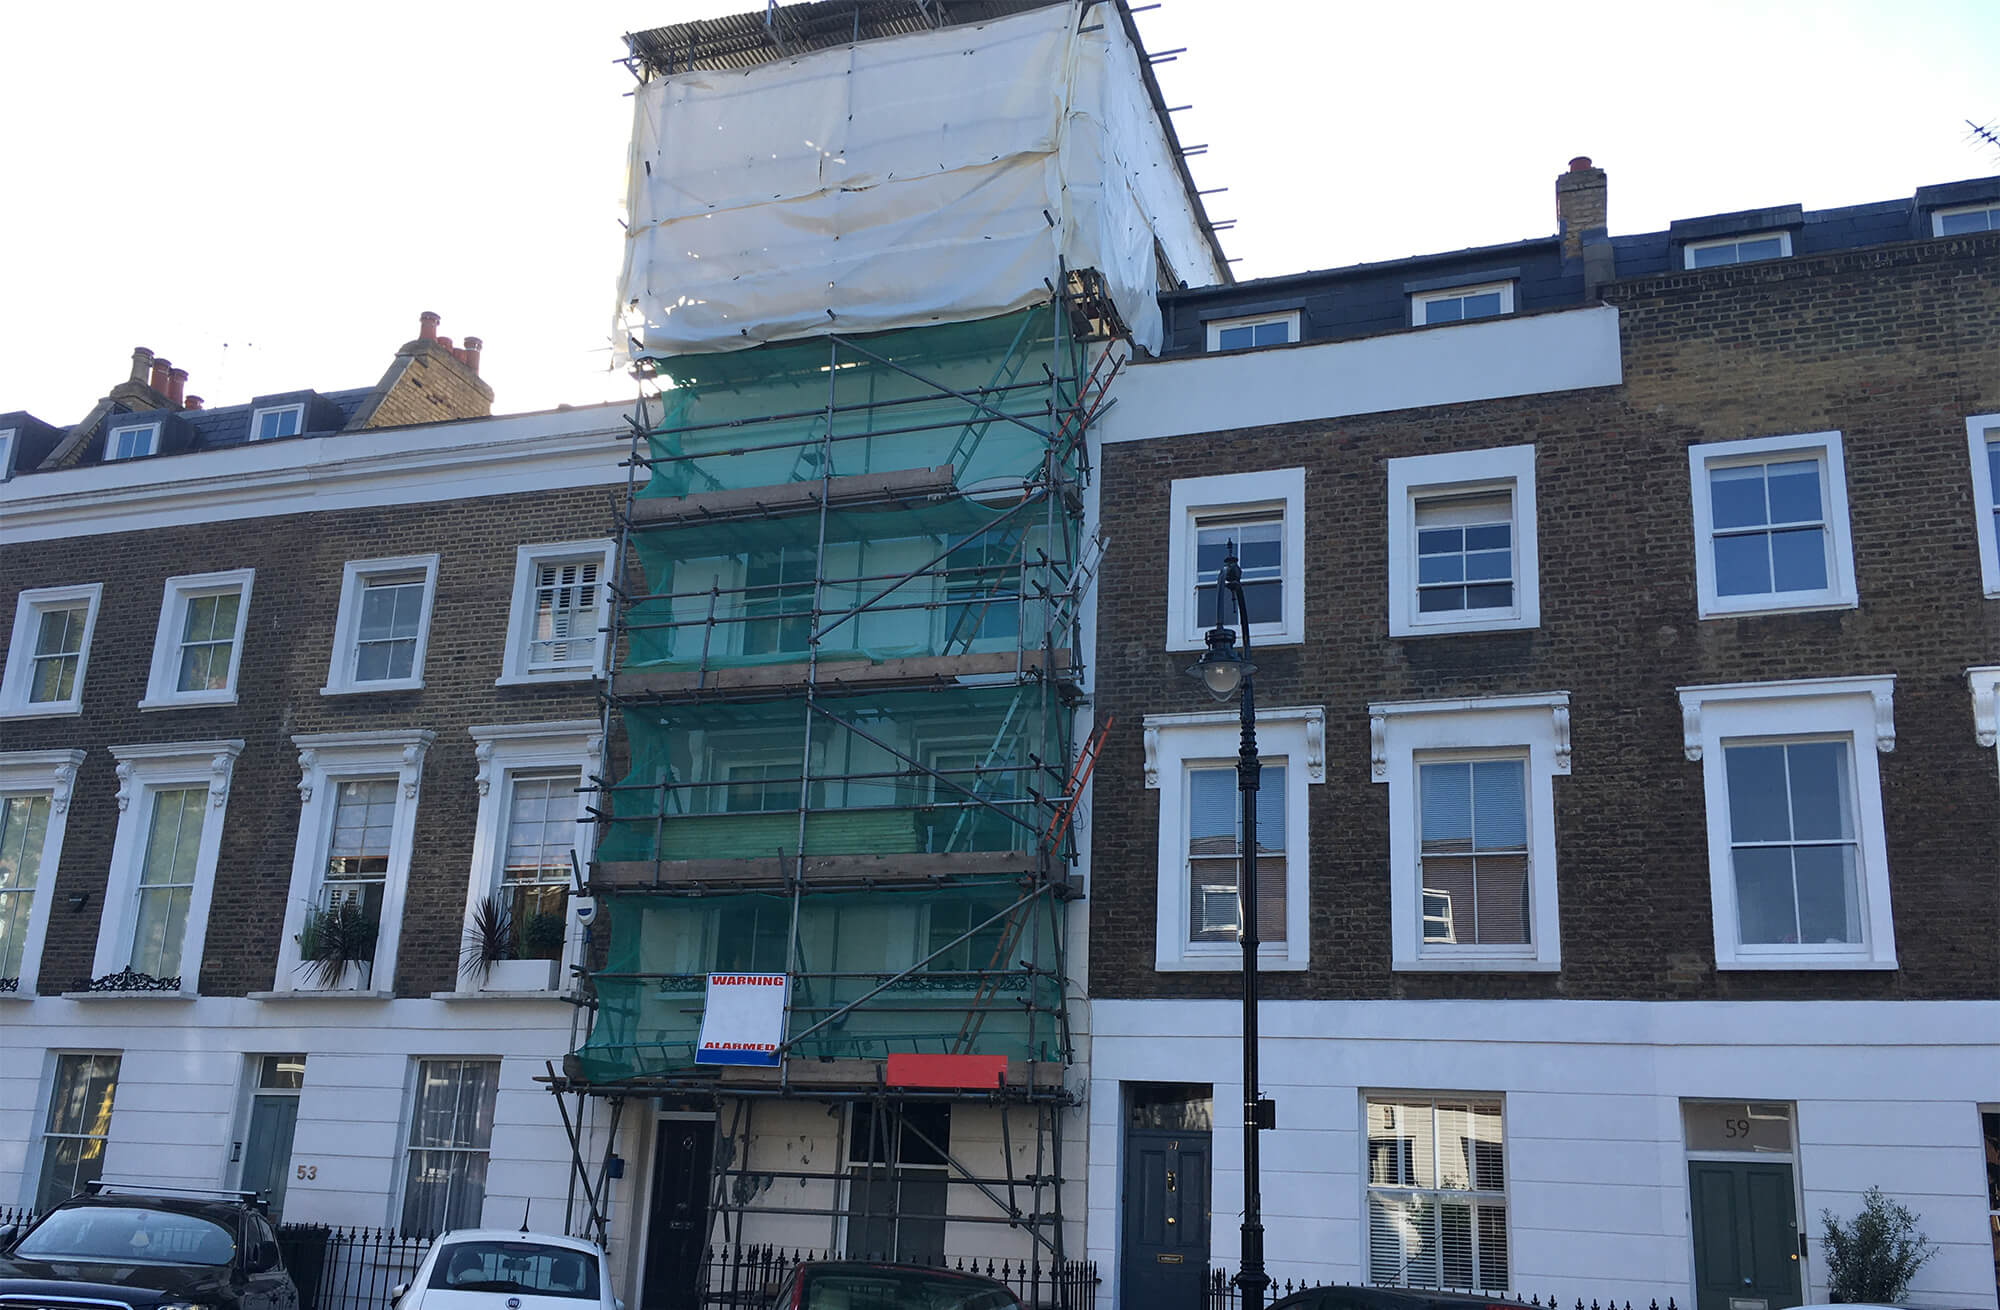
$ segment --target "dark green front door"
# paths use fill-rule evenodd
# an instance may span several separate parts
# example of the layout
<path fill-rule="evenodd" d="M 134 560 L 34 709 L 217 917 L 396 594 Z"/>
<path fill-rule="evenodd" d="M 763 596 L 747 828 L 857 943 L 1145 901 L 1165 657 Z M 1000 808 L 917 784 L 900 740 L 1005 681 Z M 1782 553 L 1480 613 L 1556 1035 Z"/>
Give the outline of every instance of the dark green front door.
<path fill-rule="evenodd" d="M 1690 1201 L 1696 1268 L 1697 1310 L 1784 1310 L 1802 1304 L 1798 1228 L 1790 1164 L 1692 1160 L 1689 1165 Z"/>

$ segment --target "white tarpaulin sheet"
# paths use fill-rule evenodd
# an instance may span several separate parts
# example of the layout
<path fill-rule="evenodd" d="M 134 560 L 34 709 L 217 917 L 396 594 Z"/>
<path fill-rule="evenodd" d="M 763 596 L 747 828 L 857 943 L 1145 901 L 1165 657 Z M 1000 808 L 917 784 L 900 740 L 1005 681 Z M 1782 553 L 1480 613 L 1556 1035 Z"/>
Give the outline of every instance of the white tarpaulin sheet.
<path fill-rule="evenodd" d="M 1072 2 L 988 23 L 876 40 L 740 70 L 696 71 L 654 78 L 637 91 L 617 340 L 659 355 L 723 351 L 826 332 L 866 332 L 999 315 L 1048 298 L 1060 263 L 1097 270 L 1137 342 L 1157 352 L 1161 337 L 1153 243 L 1158 239 L 1181 278 L 1196 286 L 1221 276 L 1141 77 L 1138 57 L 1111 7 Z"/>

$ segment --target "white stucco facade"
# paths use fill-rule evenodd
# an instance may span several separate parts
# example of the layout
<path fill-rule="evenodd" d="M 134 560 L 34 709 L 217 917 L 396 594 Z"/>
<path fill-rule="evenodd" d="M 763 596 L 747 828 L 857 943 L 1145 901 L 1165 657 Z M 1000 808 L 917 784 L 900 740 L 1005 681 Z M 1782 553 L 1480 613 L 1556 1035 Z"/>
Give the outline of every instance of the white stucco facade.
<path fill-rule="evenodd" d="M 1807 1302 L 1827 1299 L 1819 1236 L 1821 1210 L 1850 1218 L 1871 1185 L 1914 1210 L 1940 1254 L 1918 1274 L 1910 1301 L 1921 1306 L 1994 1306 L 1994 1259 L 1979 1111 L 2000 1099 L 2000 1002 L 1379 1001 L 1266 1003 L 1262 1009 L 1261 1090 L 1277 1102 L 1277 1129 L 1263 1137 L 1261 1178 L 1268 1267 L 1278 1279 L 1366 1283 L 1366 1141 L 1362 1106 L 1369 1092 L 1474 1094 L 1502 1101 L 1511 1288 L 1547 1298 L 1695 1304 L 1683 1100 L 1782 1102 L 1794 1108 L 1793 1167 L 1807 1243 L 1803 1276 Z M 1240 1005 L 1227 1001 L 1100 1001 L 1092 1003 L 1088 1251 L 1103 1276 L 1099 1306 L 1118 1306 L 1125 1083 L 1213 1079 L 1212 1265 L 1237 1264 L 1242 1186 Z"/>

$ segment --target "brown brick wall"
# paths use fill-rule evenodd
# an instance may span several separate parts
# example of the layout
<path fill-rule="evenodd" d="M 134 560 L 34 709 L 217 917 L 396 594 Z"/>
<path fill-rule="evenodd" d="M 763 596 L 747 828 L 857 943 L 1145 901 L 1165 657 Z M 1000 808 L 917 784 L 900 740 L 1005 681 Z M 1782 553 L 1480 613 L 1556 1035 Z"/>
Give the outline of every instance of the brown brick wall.
<path fill-rule="evenodd" d="M 371 413 L 358 426 L 369 428 L 420 424 L 490 415 L 493 392 L 479 377 L 435 343 L 417 341 L 405 344 L 390 371 L 394 380 Z"/>
<path fill-rule="evenodd" d="M 61 856 L 39 986 L 44 994 L 79 989 L 89 978 L 116 823 L 114 763 L 106 745 L 239 737 L 247 743 L 236 766 L 221 847 L 200 989 L 205 994 L 239 994 L 271 987 L 301 812 L 294 733 L 396 728 L 429 728 L 438 736 L 425 764 L 395 990 L 404 996 L 454 987 L 477 804 L 471 724 L 596 717 L 598 704 L 591 683 L 498 688 L 517 545 L 612 535 L 612 492 L 589 489 L 276 518 L 252 519 L 9 546 L 0 552 L 0 621 L 10 624 L 20 589 L 95 581 L 105 584 L 79 717 L 18 720 L 0 724 L 8 751 L 85 746 Z M 343 569 L 347 560 L 433 553 L 441 556 L 422 690 L 323 697 Z M 246 567 L 256 568 L 235 706 L 141 712 L 165 577 Z M 80 912 L 68 903 L 79 892 L 91 898 Z"/>
<path fill-rule="evenodd" d="M 1635 281 L 1606 291 L 1621 310 L 1626 384 L 1614 388 L 1109 446 L 1101 463 L 1103 530 L 1114 544 L 1100 575 L 1096 713 L 1119 721 L 1096 774 L 1090 914 L 1094 996 L 1227 996 L 1237 990 L 1231 977 L 1153 972 L 1158 793 L 1142 789 L 1142 716 L 1209 707 L 1180 672 L 1192 656 L 1164 652 L 1168 488 L 1174 477 L 1305 465 L 1307 645 L 1258 653 L 1260 704 L 1326 704 L 1327 783 L 1311 789 L 1311 971 L 1266 977 L 1272 997 L 1933 998 L 2000 996 L 2000 818 L 1993 752 L 1975 744 L 1963 668 L 2000 659 L 2000 603 L 1982 600 L 1964 430 L 1967 415 L 2000 410 L 2000 236 Z M 1899 967 L 1895 972 L 1718 973 L 1714 970 L 1702 773 L 1684 758 L 1676 686 L 1703 683 L 1895 673 L 1896 752 L 1880 759 Z M 1559 975 L 1396 975 L 1390 967 L 1387 787 L 1368 781 L 1368 702 L 1548 691 L 1571 691 L 1574 776 L 1555 780 L 1562 970 Z M 1705 441 L 1832 429 L 1843 432 L 1860 607 L 1853 611 L 1699 621 L 1686 448 Z M 1533 442 L 1537 448 L 1542 622 L 1535 632 L 1390 640 L 1387 635 L 1386 459 Z"/>

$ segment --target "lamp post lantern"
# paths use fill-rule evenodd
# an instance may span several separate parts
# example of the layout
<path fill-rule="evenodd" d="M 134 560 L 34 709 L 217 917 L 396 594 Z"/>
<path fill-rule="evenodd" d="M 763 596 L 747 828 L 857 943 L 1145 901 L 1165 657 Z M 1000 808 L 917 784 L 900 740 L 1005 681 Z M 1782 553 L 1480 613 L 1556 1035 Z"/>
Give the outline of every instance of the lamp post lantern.
<path fill-rule="evenodd" d="M 1238 697 L 1241 726 L 1237 770 L 1240 804 L 1239 936 L 1242 947 L 1242 1019 L 1244 1192 L 1239 1285 L 1243 1310 L 1262 1310 L 1269 1279 L 1265 1269 L 1261 1198 L 1259 1131 L 1275 1127 L 1275 1105 L 1260 1095 L 1258 1064 L 1258 953 L 1256 804 L 1261 769 L 1257 747 L 1254 698 L 1254 664 L 1250 657 L 1250 626 L 1234 542 L 1228 545 L 1218 578 L 1216 624 L 1206 635 L 1206 652 L 1187 672 L 1220 702 Z M 1242 650 L 1236 649 L 1236 633 L 1225 623 L 1227 603 L 1232 601 L 1242 628 Z"/>

